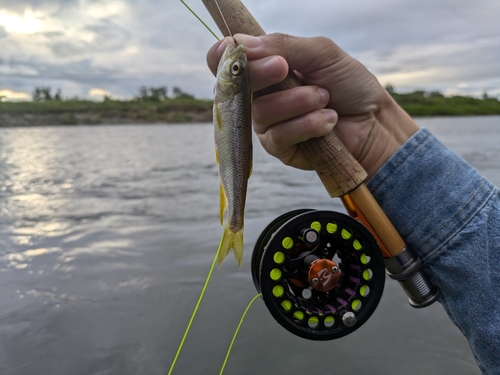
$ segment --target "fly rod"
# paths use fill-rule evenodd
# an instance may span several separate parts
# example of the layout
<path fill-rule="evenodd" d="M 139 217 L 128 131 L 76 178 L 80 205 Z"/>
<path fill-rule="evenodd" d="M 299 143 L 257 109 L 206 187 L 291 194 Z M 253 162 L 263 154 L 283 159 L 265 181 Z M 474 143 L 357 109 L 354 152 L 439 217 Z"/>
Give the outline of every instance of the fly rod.
<path fill-rule="evenodd" d="M 410 304 L 414 307 L 424 307 L 429 305 L 437 299 L 439 292 L 432 284 L 420 268 L 420 260 L 407 248 L 405 243 L 364 183 L 367 173 L 341 142 L 336 134 L 332 132 L 322 138 L 314 138 L 300 144 L 302 150 L 313 166 L 331 198 L 340 197 L 349 215 L 353 217 L 364 224 L 375 238 L 383 255 L 385 266 L 390 277 L 398 281 L 408 296 Z M 240 0 L 201 0 L 224 36 L 230 36 L 228 29 L 233 34 L 241 33 L 256 36 L 262 36 L 266 33 Z M 284 81 L 260 91 L 254 94 L 259 96 L 300 86 L 301 82 L 291 71 Z M 325 265 L 331 268 L 331 263 Z"/>

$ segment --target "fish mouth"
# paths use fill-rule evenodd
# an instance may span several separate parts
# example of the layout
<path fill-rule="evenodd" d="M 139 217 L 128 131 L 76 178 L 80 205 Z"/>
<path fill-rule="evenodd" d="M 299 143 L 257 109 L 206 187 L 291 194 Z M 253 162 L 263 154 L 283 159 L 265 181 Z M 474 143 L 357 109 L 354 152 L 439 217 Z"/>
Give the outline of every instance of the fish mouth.
<path fill-rule="evenodd" d="M 229 44 L 227 46 L 223 54 L 223 59 L 226 59 L 231 58 L 232 54 L 233 55 L 239 56 L 241 54 L 245 54 L 246 50 L 245 46 L 241 44 L 237 44 L 237 42 L 233 38 L 235 45 Z"/>

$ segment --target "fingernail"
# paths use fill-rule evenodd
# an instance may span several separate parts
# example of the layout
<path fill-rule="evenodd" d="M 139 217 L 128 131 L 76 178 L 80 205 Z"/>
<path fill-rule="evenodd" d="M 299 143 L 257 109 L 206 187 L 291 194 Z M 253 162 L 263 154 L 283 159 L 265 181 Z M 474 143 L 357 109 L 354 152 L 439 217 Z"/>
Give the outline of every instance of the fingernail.
<path fill-rule="evenodd" d="M 222 55 L 229 44 L 233 44 L 234 46 L 234 42 L 232 38 L 230 37 L 225 37 L 221 42 L 217 49 L 217 53 L 220 55 Z"/>
<path fill-rule="evenodd" d="M 259 47 L 262 43 L 261 39 L 258 37 L 248 35 L 244 34 L 237 34 L 236 36 L 235 34 L 235 39 L 239 44 L 243 44 L 246 48 L 255 48 Z"/>
<path fill-rule="evenodd" d="M 338 115 L 337 114 L 334 110 L 328 109 L 324 109 L 323 111 L 325 118 L 327 127 L 331 127 L 332 130 L 335 125 L 336 125 L 338 119 Z"/>
<path fill-rule="evenodd" d="M 265 71 L 266 76 L 271 79 L 276 79 L 274 78 L 282 77 L 283 73 L 283 70 L 278 57 L 274 56 L 267 58 L 262 62 L 262 70 Z"/>
<path fill-rule="evenodd" d="M 319 92 L 322 103 L 325 103 L 325 106 L 329 101 L 330 97 L 329 93 L 326 89 L 319 87 L 318 88 L 318 92 Z"/>

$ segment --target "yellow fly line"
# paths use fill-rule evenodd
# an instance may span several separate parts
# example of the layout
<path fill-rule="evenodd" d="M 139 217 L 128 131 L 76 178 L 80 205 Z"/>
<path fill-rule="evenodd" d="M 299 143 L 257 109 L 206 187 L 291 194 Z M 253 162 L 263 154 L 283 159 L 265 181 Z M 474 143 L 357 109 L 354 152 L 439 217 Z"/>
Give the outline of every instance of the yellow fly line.
<path fill-rule="evenodd" d="M 168 375 L 171 375 L 175 366 L 186 339 L 205 293 L 207 288 L 217 261 L 220 249 L 220 245 L 216 253 L 208 274 L 201 292 L 192 314 L 185 331 L 169 370 Z M 246 308 L 235 331 L 220 372 L 220 375 L 222 375 L 230 354 L 237 335 L 245 317 L 252 304 L 262 294 L 257 294 L 250 302 Z M 193 15 L 206 27 L 217 40 L 221 40 L 217 36 L 201 18 L 182 0 L 180 0 Z"/>
<path fill-rule="evenodd" d="M 192 9 L 182 0 L 180 0 L 185 7 L 203 24 L 214 37 L 218 40 L 220 40 L 220 39 L 210 28 Z"/>
<path fill-rule="evenodd" d="M 219 251 L 217 251 L 211 266 L 203 287 L 190 319 L 187 326 L 172 363 L 168 373 L 168 375 L 171 375 L 175 366 L 186 339 L 198 310 L 207 288 L 217 261 Z M 236 329 L 227 352 L 221 369 L 219 374 L 222 375 L 226 365 L 234 343 L 236 339 L 237 335 L 246 316 L 249 309 L 256 299 L 262 295 L 258 294 L 250 301 L 245 310 Z"/>

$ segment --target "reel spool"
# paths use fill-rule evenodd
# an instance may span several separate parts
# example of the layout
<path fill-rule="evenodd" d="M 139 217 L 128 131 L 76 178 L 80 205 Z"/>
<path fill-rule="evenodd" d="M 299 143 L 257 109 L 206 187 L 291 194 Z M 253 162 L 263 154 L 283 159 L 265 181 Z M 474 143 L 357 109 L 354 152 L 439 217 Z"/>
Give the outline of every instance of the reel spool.
<path fill-rule="evenodd" d="M 385 282 L 385 270 L 384 261 L 377 243 L 372 235 L 361 223 L 347 215 L 332 211 L 302 209 L 283 214 L 268 225 L 257 240 L 252 256 L 251 264 L 253 281 L 258 292 L 262 293 L 265 304 L 277 322 L 290 332 L 304 338 L 314 340 L 330 340 L 342 337 L 354 331 L 364 324 L 376 308 L 381 298 Z"/>

